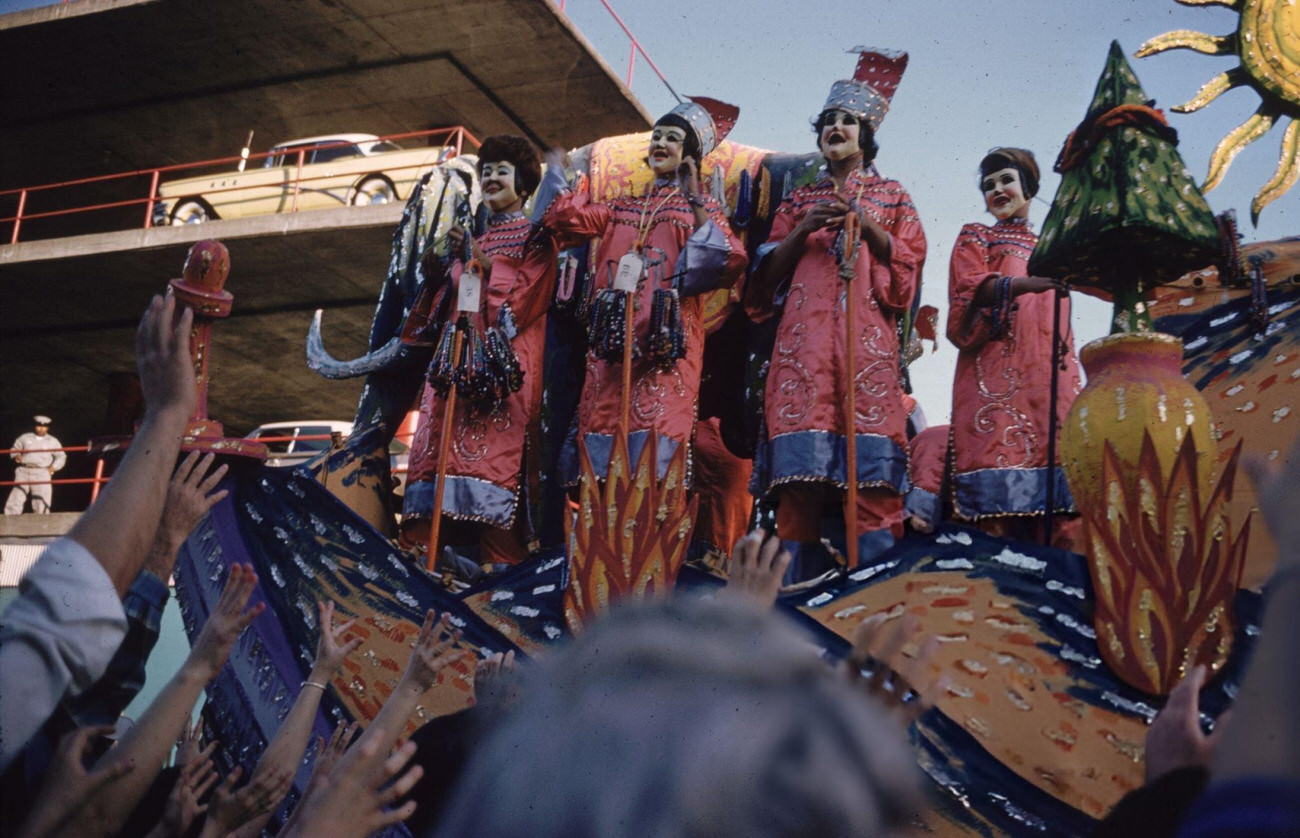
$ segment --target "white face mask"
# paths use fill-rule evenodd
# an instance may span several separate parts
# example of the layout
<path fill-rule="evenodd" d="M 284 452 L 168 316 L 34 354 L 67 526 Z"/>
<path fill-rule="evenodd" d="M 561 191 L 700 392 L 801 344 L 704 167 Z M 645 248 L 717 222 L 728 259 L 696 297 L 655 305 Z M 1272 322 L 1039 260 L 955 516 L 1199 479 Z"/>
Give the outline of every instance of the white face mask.
<path fill-rule="evenodd" d="M 860 123 L 856 117 L 844 111 L 834 110 L 829 113 L 824 120 L 819 136 L 819 149 L 828 160 L 837 161 L 852 156 L 860 151 L 859 141 L 861 129 Z"/>
<path fill-rule="evenodd" d="M 482 163 L 480 170 L 481 189 L 485 201 L 493 212 L 500 212 L 508 209 L 522 198 L 516 190 L 516 170 L 514 165 L 505 161 Z"/>
<path fill-rule="evenodd" d="M 1008 167 L 994 172 L 981 179 L 981 187 L 987 208 L 999 221 L 1015 217 L 1026 217 L 1028 213 L 1028 199 L 1025 195 L 1018 168 Z"/>
<path fill-rule="evenodd" d="M 681 165 L 683 158 L 686 133 L 681 127 L 667 125 L 656 125 L 653 130 L 650 142 L 648 159 L 651 168 L 657 176 L 664 177 L 673 175 Z"/>

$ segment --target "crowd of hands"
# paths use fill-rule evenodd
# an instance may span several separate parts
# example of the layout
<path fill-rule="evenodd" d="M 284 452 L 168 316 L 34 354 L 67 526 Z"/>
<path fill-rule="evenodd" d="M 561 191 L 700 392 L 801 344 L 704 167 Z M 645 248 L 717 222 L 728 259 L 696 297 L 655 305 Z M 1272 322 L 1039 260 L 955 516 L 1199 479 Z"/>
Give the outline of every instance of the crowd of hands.
<path fill-rule="evenodd" d="M 259 579 L 251 566 L 234 564 L 183 665 L 140 719 L 117 743 L 94 759 L 92 744 L 112 728 L 80 728 L 62 738 L 24 821 L 11 833 L 22 838 L 116 835 L 162 769 L 170 764 L 176 778 L 149 838 L 198 834 L 205 838 L 258 835 L 286 799 L 310 741 L 321 698 L 345 660 L 362 646 L 350 620 L 337 621 L 333 602 L 319 602 L 319 637 L 311 671 L 276 735 L 247 776 L 239 766 L 221 777 L 213 761 L 217 741 L 204 741 L 190 717 L 201 690 L 221 672 L 238 637 L 265 608 L 248 602 Z M 399 741 L 421 697 L 450 673 L 447 668 L 471 653 L 447 617 L 428 611 L 398 682 L 378 714 L 360 733 L 357 723 L 337 725 L 327 742 L 319 737 L 310 779 L 279 835 L 333 838 L 367 835 L 410 817 L 420 801 L 405 798 L 424 772 L 413 760 L 416 744 Z M 1193 764 L 1240 774 L 1260 769 L 1284 775 L 1295 769 L 1290 743 L 1270 746 L 1253 728 L 1267 724 L 1275 703 L 1294 700 L 1295 665 L 1283 639 L 1273 641 L 1266 618 L 1262 642 L 1240 693 L 1251 700 L 1251 722 L 1225 726 L 1226 714 L 1209 735 L 1202 728 L 1197 698 L 1209 674 L 1198 666 L 1176 687 L 1148 730 L 1145 760 L 1148 781 Z M 939 641 L 924 635 L 916 618 L 876 614 L 855 627 L 850 653 L 836 666 L 867 703 L 905 728 L 941 698 L 948 685 L 934 660 Z M 193 372 L 183 345 L 190 326 L 189 311 L 176 313 L 172 299 L 155 299 L 136 338 L 138 361 L 147 402 L 187 417 L 194 404 Z M 178 465 L 165 487 L 147 565 L 166 580 L 180 545 L 205 514 L 227 494 L 218 487 L 226 471 L 210 455 L 189 454 Z M 1259 489 L 1260 509 L 1281 545 L 1276 594 L 1290 597 L 1268 613 L 1294 622 L 1295 580 L 1299 563 L 1300 522 L 1294 514 L 1300 491 L 1300 447 L 1281 462 L 1254 461 L 1247 466 Z M 738 541 L 727 562 L 727 585 L 714 595 L 741 607 L 772 611 L 790 558 L 777 538 L 757 530 Z M 514 653 L 480 659 L 474 673 L 475 700 L 481 705 L 509 705 L 519 698 Z M 114 509 L 130 509 L 129 496 Z"/>
<path fill-rule="evenodd" d="M 61 740 L 38 800 L 17 835 L 26 838 L 64 836 L 115 835 L 169 752 L 177 778 L 149 838 L 180 838 L 201 820 L 200 838 L 249 838 L 260 834 L 289 792 L 318 708 L 319 692 L 305 686 L 283 728 L 241 786 L 242 767 L 220 777 L 212 758 L 218 741 L 201 741 L 202 722 L 190 726 L 187 707 L 179 716 L 161 700 L 145 714 L 127 738 L 92 764 L 87 763 L 92 741 L 113 728 L 81 728 Z M 447 668 L 469 654 L 447 617 L 429 610 L 412 648 L 410 657 L 387 704 L 358 738 L 359 724 L 339 722 L 328 741 L 319 736 L 311 777 L 279 835 L 342 838 L 366 836 L 412 816 L 419 801 L 404 799 L 423 775 L 423 767 L 411 764 L 417 745 L 398 741 L 417 700 L 442 679 Z M 940 641 L 924 634 L 915 616 L 888 619 L 884 613 L 865 618 L 854 630 L 851 651 L 836 667 L 876 711 L 888 715 L 904 730 L 932 706 L 947 687 L 947 679 L 932 663 Z M 1197 697 L 1206 679 L 1206 668 L 1197 666 L 1173 692 L 1149 729 L 1146 746 L 1147 781 L 1187 766 L 1210 766 L 1227 713 L 1212 734 L 1202 732 Z M 175 680 L 209 682 L 225 664 L 235 641 L 264 607 L 247 604 L 258 578 L 250 566 L 232 565 L 219 600 L 193 644 L 192 651 Z M 739 540 L 728 559 L 728 582 L 716 596 L 760 610 L 773 608 L 790 558 L 777 539 L 759 530 Z M 166 519 L 172 527 L 195 523 L 224 492 L 211 492 L 221 469 L 211 470 L 211 456 L 190 455 L 171 484 Z M 348 634 L 355 621 L 337 622 L 333 602 L 318 603 L 320 634 L 308 681 L 326 685 L 363 641 Z M 476 702 L 489 707 L 506 706 L 517 697 L 516 660 L 513 651 L 479 660 L 473 677 Z M 169 745 L 178 726 L 181 733 L 173 748 Z"/>

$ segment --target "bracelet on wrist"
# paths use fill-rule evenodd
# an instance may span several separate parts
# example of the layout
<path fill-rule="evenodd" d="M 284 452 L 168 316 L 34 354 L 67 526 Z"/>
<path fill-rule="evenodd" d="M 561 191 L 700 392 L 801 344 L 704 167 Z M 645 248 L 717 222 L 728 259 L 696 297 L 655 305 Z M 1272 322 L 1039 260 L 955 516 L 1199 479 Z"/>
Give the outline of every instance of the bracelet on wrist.
<path fill-rule="evenodd" d="M 688 194 L 686 197 L 687 202 L 694 207 L 701 208 L 705 208 L 705 202 L 703 196 L 697 193 L 695 194 Z"/>
<path fill-rule="evenodd" d="M 300 685 L 300 690 L 308 688 L 315 688 L 320 689 L 323 693 L 327 691 L 327 687 L 326 684 L 310 680 L 304 680 Z"/>

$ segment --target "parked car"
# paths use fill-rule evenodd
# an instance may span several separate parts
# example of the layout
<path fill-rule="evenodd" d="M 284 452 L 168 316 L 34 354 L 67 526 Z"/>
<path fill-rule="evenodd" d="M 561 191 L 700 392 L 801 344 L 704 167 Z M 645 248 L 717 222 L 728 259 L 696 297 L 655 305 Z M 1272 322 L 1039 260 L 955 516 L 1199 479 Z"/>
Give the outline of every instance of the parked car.
<path fill-rule="evenodd" d="M 353 426 L 351 422 L 328 420 L 295 420 L 260 425 L 248 435 L 248 440 L 271 439 L 266 444 L 270 452 L 266 464 L 272 466 L 296 466 L 331 448 L 331 438 L 334 433 L 340 433 L 344 439 L 352 432 Z"/>
<path fill-rule="evenodd" d="M 228 219 L 289 211 L 295 207 L 302 210 L 388 203 L 406 199 L 417 180 L 430 168 L 455 154 L 452 146 L 436 146 L 408 149 L 372 134 L 348 133 L 305 138 L 274 145 L 259 168 L 193 177 L 160 183 L 153 212 L 153 223 L 157 226 L 199 223 L 211 219 Z M 300 150 L 302 154 L 301 180 L 298 168 Z"/>
<path fill-rule="evenodd" d="M 266 464 L 272 466 L 296 466 L 331 448 L 331 436 L 337 432 L 345 439 L 354 429 L 351 422 L 331 420 L 294 420 L 260 425 L 248 435 L 248 439 L 273 439 L 267 445 L 269 454 Z M 418 410 L 408 413 L 389 445 L 390 469 L 395 480 L 394 493 L 400 496 L 404 494 L 411 444 L 419 416 Z"/>

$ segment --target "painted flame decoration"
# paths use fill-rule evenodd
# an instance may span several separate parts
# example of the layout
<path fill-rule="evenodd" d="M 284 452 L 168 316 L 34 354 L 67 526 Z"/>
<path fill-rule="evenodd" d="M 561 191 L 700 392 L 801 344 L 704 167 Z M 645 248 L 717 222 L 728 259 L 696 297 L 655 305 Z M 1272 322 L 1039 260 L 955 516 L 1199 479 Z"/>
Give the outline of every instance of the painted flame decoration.
<path fill-rule="evenodd" d="M 686 499 L 686 445 L 678 445 L 662 481 L 656 479 L 657 434 L 650 431 L 634 468 L 630 468 L 626 434 L 615 435 L 607 479 L 602 483 L 595 472 L 585 445 L 580 445 L 582 467 L 578 515 L 570 537 L 571 550 L 570 579 L 565 595 L 565 613 L 570 629 L 576 632 L 625 596 L 640 598 L 672 592 L 678 571 L 683 565 L 696 517 L 697 498 Z"/>
<path fill-rule="evenodd" d="M 1118 456 L 1108 442 L 1104 448 L 1102 470 L 1106 504 L 1082 511 L 1089 547 L 1089 564 L 1095 592 L 1094 626 L 1102 656 L 1119 677 L 1141 690 L 1166 695 L 1195 664 L 1206 664 L 1213 673 L 1227 661 L 1234 633 L 1233 601 L 1244 569 L 1250 522 L 1249 516 L 1233 538 L 1229 508 L 1242 443 L 1237 444 L 1204 506 L 1197 483 L 1197 455 L 1192 433 L 1184 438 L 1167 481 L 1163 479 L 1155 444 L 1145 432 L 1135 482 L 1126 486 Z"/>

